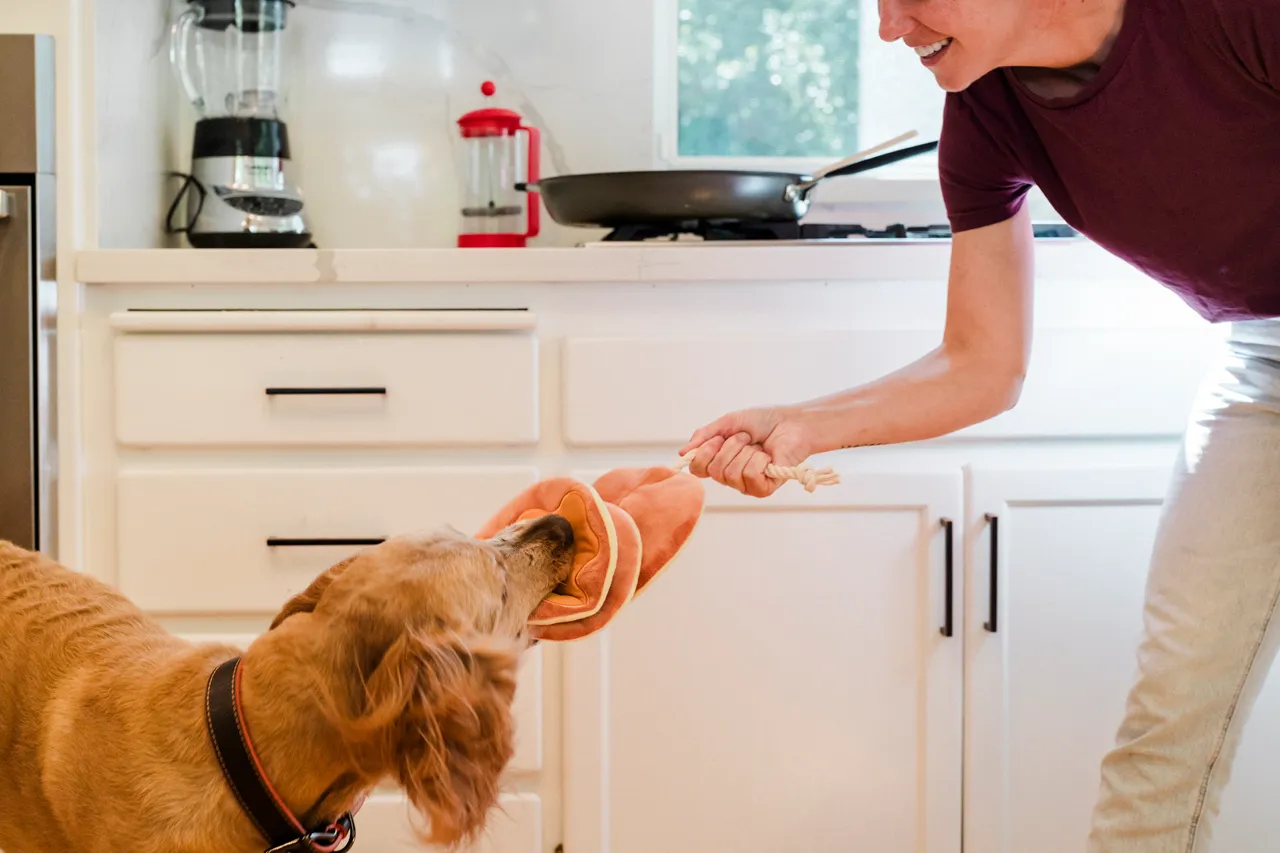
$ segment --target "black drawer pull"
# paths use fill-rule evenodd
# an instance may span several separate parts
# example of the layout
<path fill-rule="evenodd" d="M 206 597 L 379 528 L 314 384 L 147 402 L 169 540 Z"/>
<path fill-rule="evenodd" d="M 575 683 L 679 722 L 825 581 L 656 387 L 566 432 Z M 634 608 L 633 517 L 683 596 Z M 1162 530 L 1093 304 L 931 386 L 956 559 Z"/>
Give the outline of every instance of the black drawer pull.
<path fill-rule="evenodd" d="M 985 518 L 989 525 L 990 529 L 989 580 L 989 618 L 984 624 L 984 629 L 990 633 L 996 633 L 998 629 L 998 581 L 999 577 L 998 566 L 999 561 L 998 542 L 999 518 L 992 514 L 987 514 Z"/>
<path fill-rule="evenodd" d="M 267 542 L 268 547 L 316 547 L 339 546 L 375 546 L 386 541 L 385 537 L 381 538 L 302 538 L 268 537 Z"/>
<path fill-rule="evenodd" d="M 953 524 L 952 520 L 943 518 L 941 523 L 945 531 L 945 559 L 944 624 L 940 631 L 943 637 L 952 637 L 954 633 L 953 617 L 954 613 L 954 565 Z"/>
<path fill-rule="evenodd" d="M 384 396 L 388 393 L 386 387 L 267 387 L 266 394 L 270 396 L 303 396 L 354 395 L 379 395 Z"/>

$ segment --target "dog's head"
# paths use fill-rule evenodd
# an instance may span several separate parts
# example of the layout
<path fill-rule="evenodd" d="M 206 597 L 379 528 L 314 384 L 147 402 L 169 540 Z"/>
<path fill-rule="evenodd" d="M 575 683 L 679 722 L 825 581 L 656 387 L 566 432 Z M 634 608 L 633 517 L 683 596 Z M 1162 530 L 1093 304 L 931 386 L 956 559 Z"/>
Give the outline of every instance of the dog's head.
<path fill-rule="evenodd" d="M 567 520 L 555 515 L 513 525 L 486 542 L 450 530 L 392 539 L 332 567 L 287 603 L 270 628 L 287 632 L 321 632 L 323 649 L 339 658 L 329 667 L 340 674 L 329 684 L 317 685 L 328 722 L 343 740 L 361 776 L 367 781 L 389 776 L 400 782 L 416 809 L 431 821 L 422 839 L 432 844 L 453 845 L 473 839 L 483 828 L 488 811 L 497 800 L 499 779 L 513 752 L 512 710 L 519 654 L 527 646 L 526 623 L 537 604 L 568 576 L 573 556 L 573 531 Z"/>

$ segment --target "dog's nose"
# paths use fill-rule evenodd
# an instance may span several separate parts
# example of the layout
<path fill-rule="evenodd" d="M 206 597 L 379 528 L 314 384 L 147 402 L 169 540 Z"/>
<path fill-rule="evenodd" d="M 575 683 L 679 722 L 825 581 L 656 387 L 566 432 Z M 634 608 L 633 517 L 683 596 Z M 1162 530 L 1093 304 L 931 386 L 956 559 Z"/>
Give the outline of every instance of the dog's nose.
<path fill-rule="evenodd" d="M 558 553 L 571 549 L 575 539 L 572 524 L 562 516 L 554 514 L 548 514 L 533 521 L 527 529 L 525 535 L 528 540 L 537 540 L 547 543 L 554 551 Z"/>

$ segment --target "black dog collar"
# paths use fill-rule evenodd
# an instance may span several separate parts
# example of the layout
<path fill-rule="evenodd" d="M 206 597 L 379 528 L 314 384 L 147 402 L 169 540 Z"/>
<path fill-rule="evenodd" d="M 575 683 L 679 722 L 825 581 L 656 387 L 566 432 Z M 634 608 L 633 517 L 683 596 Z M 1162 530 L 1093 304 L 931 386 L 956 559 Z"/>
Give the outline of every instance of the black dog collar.
<path fill-rule="evenodd" d="M 346 853 L 355 841 L 355 826 L 351 813 L 345 813 L 333 822 L 317 830 L 307 830 L 281 799 L 269 782 L 253 747 L 244 723 L 240 699 L 240 658 L 236 657 L 220 665 L 211 675 L 206 688 L 206 720 L 209 734 L 225 779 L 242 808 L 268 843 L 267 853 Z"/>

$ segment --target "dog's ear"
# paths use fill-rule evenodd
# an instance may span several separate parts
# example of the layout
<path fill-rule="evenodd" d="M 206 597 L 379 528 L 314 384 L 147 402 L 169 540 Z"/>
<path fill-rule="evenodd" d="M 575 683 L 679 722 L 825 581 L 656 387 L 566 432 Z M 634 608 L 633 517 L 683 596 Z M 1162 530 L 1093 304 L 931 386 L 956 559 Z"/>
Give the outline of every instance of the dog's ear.
<path fill-rule="evenodd" d="M 500 779 L 514 753 L 514 724 L 512 705 L 516 688 L 519 647 L 511 642 L 490 637 L 462 638 L 452 635 L 406 632 L 392 642 L 357 692 L 358 711 L 348 715 L 340 706 L 350 701 L 351 694 L 331 697 L 329 716 L 368 776 L 393 775 L 417 811 L 429 820 L 429 826 L 417 833 L 425 844 L 451 847 L 478 839 L 498 798 Z"/>
<path fill-rule="evenodd" d="M 328 587 L 340 574 L 348 568 L 358 555 L 354 555 L 331 567 L 319 576 L 304 590 L 291 598 L 273 620 L 268 630 L 274 630 L 288 617 L 297 613 L 312 612 Z"/>
<path fill-rule="evenodd" d="M 475 842 L 484 828 L 491 809 L 497 804 L 500 779 L 514 753 L 514 723 L 512 707 L 517 681 L 518 651 L 512 643 L 454 640 L 429 647 L 423 670 L 424 703 L 408 715 L 398 751 L 403 757 L 398 775 L 413 805 L 430 819 L 429 830 L 420 834 L 427 844 L 455 845 Z"/>

